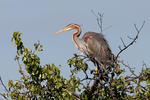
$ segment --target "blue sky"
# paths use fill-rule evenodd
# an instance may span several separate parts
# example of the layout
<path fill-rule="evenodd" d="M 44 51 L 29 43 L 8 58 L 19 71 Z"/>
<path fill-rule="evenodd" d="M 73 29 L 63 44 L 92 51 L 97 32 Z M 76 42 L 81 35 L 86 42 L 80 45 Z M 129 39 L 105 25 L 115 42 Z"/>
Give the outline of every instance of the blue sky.
<path fill-rule="evenodd" d="M 0 75 L 6 83 L 10 79 L 14 80 L 19 78 L 18 70 L 19 68 L 17 64 L 14 60 L 16 53 L 16 49 L 11 43 L 12 32 L 18 31 L 23 33 L 22 37 L 25 46 L 29 48 L 33 48 L 33 44 L 39 40 L 44 47 L 44 51 L 39 54 L 41 58 L 41 65 L 54 63 L 57 65 L 61 65 L 62 73 L 65 77 L 68 74 L 66 61 L 73 56 L 74 52 L 79 54 L 81 53 L 77 50 L 72 41 L 72 33 L 75 31 L 71 31 L 63 33 L 54 37 L 52 34 L 63 28 L 67 25 L 71 23 L 75 23 L 81 25 L 82 31 L 84 33 L 88 31 L 100 32 L 97 23 L 95 16 L 91 12 L 91 10 L 94 10 L 96 14 L 97 12 L 104 13 L 104 28 L 112 25 L 112 27 L 104 31 L 104 35 L 109 42 L 111 49 L 115 55 L 119 51 L 118 46 L 121 45 L 120 36 L 124 39 L 127 44 L 129 40 L 127 37 L 128 35 L 132 37 L 136 35 L 136 32 L 134 28 L 133 24 L 141 25 L 145 19 L 146 23 L 141 33 L 137 42 L 126 51 L 120 55 L 120 59 L 130 64 L 131 66 L 136 67 L 137 72 L 141 68 L 143 60 L 148 66 L 150 61 L 149 55 L 150 47 L 149 45 L 150 41 L 149 39 L 150 35 L 150 14 L 149 12 L 150 8 L 149 3 L 150 5 L 150 0 L 0 0 L 0 60 L 1 64 L 0 69 L 1 67 Z"/>

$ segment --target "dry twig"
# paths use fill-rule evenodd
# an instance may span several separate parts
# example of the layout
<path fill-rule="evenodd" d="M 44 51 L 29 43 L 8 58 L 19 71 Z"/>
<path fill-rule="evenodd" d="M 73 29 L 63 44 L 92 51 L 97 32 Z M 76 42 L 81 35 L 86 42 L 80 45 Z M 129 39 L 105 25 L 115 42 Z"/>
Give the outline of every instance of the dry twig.
<path fill-rule="evenodd" d="M 4 84 L 1 77 L 0 78 L 0 82 L 3 87 L 8 94 L 9 91 Z M 3 98 L 4 98 L 8 100 L 8 98 L 1 93 L 0 94 Z"/>
<path fill-rule="evenodd" d="M 145 20 L 142 25 L 139 29 L 137 27 L 135 23 L 134 25 L 135 29 L 137 32 L 137 36 L 136 34 L 135 38 L 129 38 L 133 40 L 128 44 L 126 46 L 124 42 L 122 39 L 121 37 L 122 44 L 123 42 L 124 47 L 122 50 L 120 47 L 120 50 L 116 57 L 117 59 L 121 53 L 129 47 L 135 42 L 136 42 L 136 41 L 138 38 L 139 34 L 144 26 L 145 22 Z"/>

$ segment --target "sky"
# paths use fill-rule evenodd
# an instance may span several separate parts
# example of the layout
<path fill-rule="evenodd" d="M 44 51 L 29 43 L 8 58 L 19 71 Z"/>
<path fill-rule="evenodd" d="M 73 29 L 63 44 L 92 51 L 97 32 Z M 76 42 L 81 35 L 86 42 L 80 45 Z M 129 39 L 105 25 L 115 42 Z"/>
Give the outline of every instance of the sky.
<path fill-rule="evenodd" d="M 13 61 L 16 54 L 16 48 L 11 44 L 12 33 L 16 31 L 23 33 L 21 36 L 25 46 L 32 49 L 34 44 L 38 41 L 44 46 L 44 51 L 39 54 L 39 56 L 41 59 L 41 63 L 42 65 L 46 64 L 50 64 L 54 63 L 56 66 L 61 65 L 62 73 L 64 77 L 68 75 L 69 70 L 66 61 L 73 56 L 74 52 L 75 53 L 81 54 L 74 45 L 72 41 L 72 34 L 76 31 L 71 31 L 65 32 L 56 36 L 51 35 L 63 28 L 68 24 L 73 23 L 81 25 L 82 31 L 84 33 L 88 31 L 101 32 L 97 24 L 96 18 L 91 11 L 92 10 L 96 13 L 104 13 L 104 18 L 103 22 L 104 24 L 104 28 L 111 26 L 113 26 L 103 32 L 103 33 L 108 41 L 113 53 L 116 54 L 119 52 L 118 46 L 122 44 L 120 38 L 121 36 L 126 44 L 130 41 L 127 36 L 133 37 L 137 34 L 133 25 L 133 24 L 137 24 L 137 27 L 141 27 L 140 26 L 144 20 L 146 21 L 145 25 L 136 43 L 130 47 L 120 55 L 120 60 L 123 60 L 135 68 L 137 72 L 142 68 L 143 60 L 148 66 L 150 61 L 150 52 L 149 54 L 150 48 L 149 44 L 150 42 L 149 38 L 150 36 L 150 14 L 149 12 L 150 8 L 149 3 L 150 5 L 150 0 L 0 0 L 0 63 L 0 75 L 6 84 L 8 80 L 14 80 L 19 79 L 20 74 L 18 72 L 19 66 L 18 68 L 17 62 Z"/>

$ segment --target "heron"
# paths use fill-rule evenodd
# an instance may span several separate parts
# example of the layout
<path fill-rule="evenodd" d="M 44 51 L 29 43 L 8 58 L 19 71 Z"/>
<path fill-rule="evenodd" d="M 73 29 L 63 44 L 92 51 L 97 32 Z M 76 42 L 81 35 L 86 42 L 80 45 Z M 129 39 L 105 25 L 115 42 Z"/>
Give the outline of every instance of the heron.
<path fill-rule="evenodd" d="M 111 64 L 113 59 L 112 52 L 109 45 L 107 41 L 102 33 L 91 32 L 87 32 L 82 36 L 84 37 L 80 38 L 79 37 L 81 34 L 81 27 L 79 25 L 75 24 L 70 24 L 61 30 L 55 33 L 54 36 L 58 34 L 66 31 L 73 30 L 73 29 L 77 31 L 74 33 L 73 34 L 73 40 L 76 47 L 83 53 L 92 60 L 92 63 L 93 61 L 95 66 L 95 70 L 96 74 L 98 72 L 98 68 L 96 67 L 102 66 L 106 66 Z"/>

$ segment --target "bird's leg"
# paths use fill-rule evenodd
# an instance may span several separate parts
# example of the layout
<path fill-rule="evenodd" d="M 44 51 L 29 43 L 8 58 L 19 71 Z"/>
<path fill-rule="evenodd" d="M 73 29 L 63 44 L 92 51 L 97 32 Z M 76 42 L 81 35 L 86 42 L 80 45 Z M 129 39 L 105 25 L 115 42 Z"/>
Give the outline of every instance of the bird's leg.
<path fill-rule="evenodd" d="M 94 63 L 94 70 L 92 70 L 91 69 L 91 73 L 92 75 L 93 71 L 95 71 L 95 74 L 98 74 L 98 69 L 96 64 L 93 60 L 92 62 Z"/>
<path fill-rule="evenodd" d="M 98 72 L 98 70 L 96 64 L 94 63 L 96 75 Z"/>
<path fill-rule="evenodd" d="M 98 73 L 98 69 L 97 68 L 96 63 L 92 55 L 91 54 L 86 56 L 90 57 L 89 58 L 94 64 L 94 68 L 96 75 Z M 93 70 L 90 72 L 93 73 Z"/>

